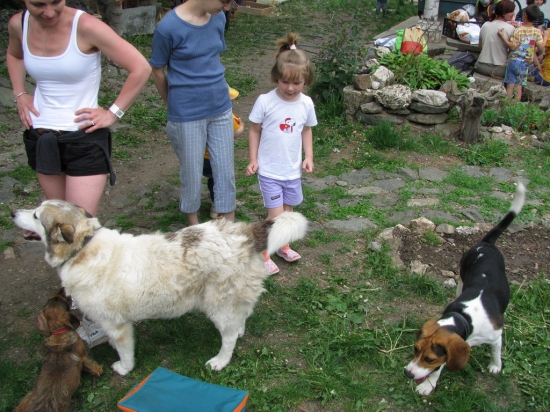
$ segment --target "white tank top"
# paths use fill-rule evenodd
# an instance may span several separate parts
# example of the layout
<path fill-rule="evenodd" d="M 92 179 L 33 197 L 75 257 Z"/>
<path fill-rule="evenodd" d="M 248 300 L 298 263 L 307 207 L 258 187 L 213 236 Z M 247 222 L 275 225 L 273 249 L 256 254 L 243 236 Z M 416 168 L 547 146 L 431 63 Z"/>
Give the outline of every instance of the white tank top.
<path fill-rule="evenodd" d="M 23 28 L 23 41 L 24 63 L 26 69 L 30 76 L 36 80 L 36 88 L 34 96 L 34 105 L 40 114 L 39 118 L 30 113 L 34 128 L 42 128 L 71 131 L 77 130 L 79 125 L 86 122 L 75 123 L 76 111 L 83 108 L 98 108 L 98 94 L 101 77 L 101 52 L 86 54 L 80 51 L 77 44 L 77 29 L 78 21 L 83 11 L 77 10 L 73 20 L 71 35 L 67 49 L 60 56 L 48 57 L 35 56 L 29 52 L 27 41 L 29 14 L 25 13 Z"/>

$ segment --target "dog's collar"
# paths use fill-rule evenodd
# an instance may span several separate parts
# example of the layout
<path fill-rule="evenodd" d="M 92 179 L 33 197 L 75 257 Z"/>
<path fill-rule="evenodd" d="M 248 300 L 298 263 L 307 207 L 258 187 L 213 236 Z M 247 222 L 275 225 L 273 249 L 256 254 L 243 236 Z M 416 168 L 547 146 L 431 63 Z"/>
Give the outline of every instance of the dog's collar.
<path fill-rule="evenodd" d="M 62 334 L 67 332 L 72 329 L 66 327 L 64 328 L 63 328 L 59 330 L 52 332 L 50 333 L 53 335 L 57 335 Z"/>
<path fill-rule="evenodd" d="M 81 247 L 71 252 L 71 253 L 67 259 L 59 266 L 62 267 L 63 267 L 65 263 L 66 263 L 70 260 L 78 253 L 91 241 L 95 234 L 95 231 L 93 235 L 86 236 L 83 241 Z"/>
<path fill-rule="evenodd" d="M 460 335 L 465 341 L 471 333 L 471 327 L 470 323 L 463 315 L 458 312 L 449 312 L 445 315 L 452 317 L 455 321 L 455 327 Z"/>

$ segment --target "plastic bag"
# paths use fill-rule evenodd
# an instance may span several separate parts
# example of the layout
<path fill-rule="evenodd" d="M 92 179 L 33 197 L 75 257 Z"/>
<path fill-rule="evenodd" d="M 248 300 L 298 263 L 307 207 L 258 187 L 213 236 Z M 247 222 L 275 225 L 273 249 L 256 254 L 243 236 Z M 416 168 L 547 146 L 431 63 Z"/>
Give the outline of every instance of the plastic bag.
<path fill-rule="evenodd" d="M 460 40 L 465 43 L 470 44 L 479 44 L 480 31 L 480 27 L 476 24 L 472 23 L 465 23 L 467 24 L 457 25 L 456 32 Z"/>
<path fill-rule="evenodd" d="M 467 11 L 461 8 L 461 9 L 456 10 L 448 14 L 447 17 L 452 20 L 462 22 L 466 22 L 470 20 L 470 17 Z"/>

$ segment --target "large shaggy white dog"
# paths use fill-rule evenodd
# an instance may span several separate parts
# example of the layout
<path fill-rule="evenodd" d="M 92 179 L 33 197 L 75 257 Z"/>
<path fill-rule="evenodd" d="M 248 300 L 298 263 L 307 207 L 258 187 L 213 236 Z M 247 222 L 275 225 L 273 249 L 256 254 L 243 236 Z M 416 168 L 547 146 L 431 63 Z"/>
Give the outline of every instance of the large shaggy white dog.
<path fill-rule="evenodd" d="M 274 219 L 252 224 L 234 223 L 221 219 L 186 228 L 174 233 L 159 233 L 137 236 L 103 228 L 97 219 L 89 216 L 82 208 L 61 200 L 47 200 L 34 210 L 20 210 L 12 212 L 14 223 L 23 229 L 38 232 L 46 248 L 45 259 L 52 267 L 57 268 L 63 286 L 82 311 L 102 326 L 121 358 L 111 366 L 118 374 L 125 375 L 134 368 L 134 351 L 133 322 L 155 318 L 174 318 L 194 309 L 204 312 L 216 326 L 222 336 L 222 346 L 218 354 L 206 363 L 214 370 L 220 371 L 229 363 L 238 337 L 244 334 L 246 320 L 251 314 L 258 298 L 264 292 L 263 282 L 269 275 L 263 264 L 262 251 L 267 249 L 270 255 L 287 243 L 303 238 L 307 229 L 307 220 L 300 213 L 286 212 Z"/>

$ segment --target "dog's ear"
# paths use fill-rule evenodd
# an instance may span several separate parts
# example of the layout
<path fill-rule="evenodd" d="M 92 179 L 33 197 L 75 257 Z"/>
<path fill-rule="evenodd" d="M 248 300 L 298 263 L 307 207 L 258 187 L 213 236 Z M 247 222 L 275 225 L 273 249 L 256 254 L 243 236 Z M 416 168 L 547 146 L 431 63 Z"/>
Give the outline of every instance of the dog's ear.
<path fill-rule="evenodd" d="M 43 312 L 41 312 L 36 321 L 36 325 L 38 330 L 43 336 L 47 337 L 51 336 L 51 332 L 49 328 L 48 323 L 45 317 Z"/>
<path fill-rule="evenodd" d="M 72 225 L 66 224 L 59 224 L 54 230 L 51 235 L 52 241 L 59 243 L 67 243 L 71 244 L 74 240 L 75 229 Z"/>
<path fill-rule="evenodd" d="M 470 345 L 459 336 L 454 333 L 445 347 L 447 354 L 446 367 L 450 370 L 461 370 L 465 368 L 469 360 L 470 356 L 471 349 Z"/>
<path fill-rule="evenodd" d="M 71 328 L 74 330 L 78 329 L 78 328 L 80 325 L 80 321 L 75 315 L 71 314 L 70 315 L 70 320 L 69 318 Z"/>
<path fill-rule="evenodd" d="M 440 326 L 435 318 L 430 318 L 422 327 L 418 332 L 417 339 L 422 339 L 427 338 L 433 335 L 440 327 Z"/>

